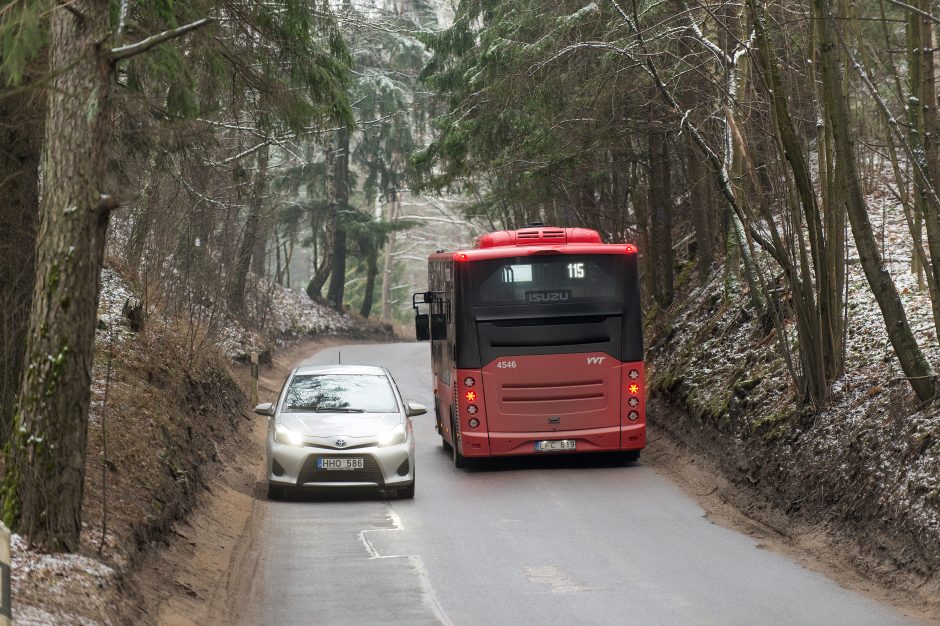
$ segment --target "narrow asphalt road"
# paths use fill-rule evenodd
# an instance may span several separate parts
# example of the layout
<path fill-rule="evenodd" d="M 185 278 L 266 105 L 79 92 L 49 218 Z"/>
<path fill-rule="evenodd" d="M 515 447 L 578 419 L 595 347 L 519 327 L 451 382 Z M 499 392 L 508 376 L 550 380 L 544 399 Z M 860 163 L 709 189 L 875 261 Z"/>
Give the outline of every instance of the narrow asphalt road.
<path fill-rule="evenodd" d="M 699 506 L 668 479 L 642 462 L 629 468 L 590 456 L 501 461 L 466 470 L 455 470 L 433 427 L 433 414 L 415 418 L 417 495 L 411 502 L 376 496 L 306 496 L 288 501 L 267 503 L 261 530 L 261 562 L 253 583 L 251 608 L 243 623 L 286 624 L 812 624 L 910 624 L 902 614 L 856 593 L 773 552 L 760 549 L 754 539 L 711 523 Z M 384 365 L 392 371 L 405 398 L 432 406 L 429 346 L 425 343 L 333 347 L 309 358 L 308 363 L 341 362 Z"/>

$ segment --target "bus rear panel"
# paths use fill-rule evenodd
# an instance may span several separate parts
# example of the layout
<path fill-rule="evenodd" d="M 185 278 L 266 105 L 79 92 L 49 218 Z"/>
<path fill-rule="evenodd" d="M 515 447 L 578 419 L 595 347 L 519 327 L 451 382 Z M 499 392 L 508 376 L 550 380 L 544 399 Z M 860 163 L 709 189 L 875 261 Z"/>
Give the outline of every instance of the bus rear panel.
<path fill-rule="evenodd" d="M 583 229 L 542 228 L 485 234 L 472 250 L 433 254 L 429 259 L 429 308 L 437 426 L 446 445 L 457 446 L 461 456 L 476 457 L 567 452 L 638 451 L 646 445 L 645 386 L 636 248 L 626 244 L 602 244 L 596 232 Z"/>

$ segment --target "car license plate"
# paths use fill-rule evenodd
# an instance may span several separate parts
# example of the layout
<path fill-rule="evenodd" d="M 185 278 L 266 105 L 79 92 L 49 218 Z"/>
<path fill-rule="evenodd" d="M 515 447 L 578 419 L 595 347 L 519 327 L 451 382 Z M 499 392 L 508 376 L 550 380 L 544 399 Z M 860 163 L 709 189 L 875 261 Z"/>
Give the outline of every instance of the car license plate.
<path fill-rule="evenodd" d="M 327 470 L 349 470 L 364 469 L 364 458 L 318 458 L 317 463 L 317 468 Z"/>
<path fill-rule="evenodd" d="M 539 452 L 548 451 L 568 451 L 575 450 L 576 446 L 575 440 L 547 440 L 543 441 L 535 441 L 535 451 Z"/>

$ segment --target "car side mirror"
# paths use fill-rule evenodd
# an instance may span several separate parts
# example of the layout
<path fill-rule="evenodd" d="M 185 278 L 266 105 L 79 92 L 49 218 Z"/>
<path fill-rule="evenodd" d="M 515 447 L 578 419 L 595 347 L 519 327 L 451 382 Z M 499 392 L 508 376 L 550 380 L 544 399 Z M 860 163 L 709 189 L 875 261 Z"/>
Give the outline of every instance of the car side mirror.
<path fill-rule="evenodd" d="M 431 313 L 430 323 L 431 337 L 436 340 L 447 339 L 447 330 L 446 315 L 443 313 Z"/>
<path fill-rule="evenodd" d="M 407 411 L 407 416 L 412 417 L 422 415 L 427 413 L 427 408 L 423 405 L 416 402 L 410 401 L 406 403 Z"/>
<path fill-rule="evenodd" d="M 271 402 L 266 402 L 256 405 L 253 411 L 257 414 L 270 417 L 274 415 L 274 406 Z"/>
<path fill-rule="evenodd" d="M 415 325 L 416 339 L 419 341 L 426 341 L 431 338 L 430 329 L 430 319 L 428 314 L 415 314 Z"/>

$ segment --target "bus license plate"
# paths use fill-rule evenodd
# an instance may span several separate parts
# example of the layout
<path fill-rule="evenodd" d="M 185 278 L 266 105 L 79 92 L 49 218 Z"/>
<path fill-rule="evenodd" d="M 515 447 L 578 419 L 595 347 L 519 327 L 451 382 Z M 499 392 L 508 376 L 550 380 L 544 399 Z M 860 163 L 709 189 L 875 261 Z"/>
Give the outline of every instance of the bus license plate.
<path fill-rule="evenodd" d="M 317 463 L 317 468 L 325 470 L 349 470 L 364 469 L 364 458 L 318 458 Z"/>
<path fill-rule="evenodd" d="M 548 451 L 570 451 L 576 449 L 575 440 L 547 440 L 543 441 L 535 441 L 535 451 L 539 452 Z"/>

